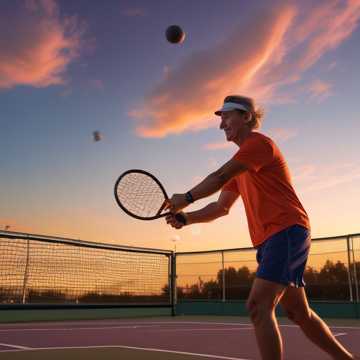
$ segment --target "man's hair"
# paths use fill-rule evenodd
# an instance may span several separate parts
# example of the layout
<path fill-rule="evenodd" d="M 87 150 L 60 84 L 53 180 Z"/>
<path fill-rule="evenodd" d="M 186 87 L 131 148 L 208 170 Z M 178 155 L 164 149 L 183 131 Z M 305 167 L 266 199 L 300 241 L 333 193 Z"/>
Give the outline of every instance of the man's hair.
<path fill-rule="evenodd" d="M 264 110 L 261 108 L 256 108 L 255 106 L 255 102 L 252 98 L 244 96 L 238 95 L 229 95 L 224 99 L 224 103 L 228 102 L 232 102 L 240 104 L 246 107 L 252 115 L 251 120 L 248 124 L 248 126 L 252 129 L 258 129 L 261 125 L 264 115 Z M 246 111 L 242 110 L 235 110 L 243 113 Z"/>

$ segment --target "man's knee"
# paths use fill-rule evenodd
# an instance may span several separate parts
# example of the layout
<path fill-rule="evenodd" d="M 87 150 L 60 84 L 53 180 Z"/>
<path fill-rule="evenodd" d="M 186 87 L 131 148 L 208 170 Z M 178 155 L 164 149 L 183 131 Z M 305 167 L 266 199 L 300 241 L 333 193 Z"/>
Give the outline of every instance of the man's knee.
<path fill-rule="evenodd" d="M 305 308 L 303 309 L 286 309 L 286 312 L 287 316 L 291 321 L 300 326 L 304 325 L 311 319 L 312 313 L 311 309 L 309 308 Z"/>
<path fill-rule="evenodd" d="M 251 299 L 247 301 L 246 306 L 250 316 L 250 318 L 254 325 L 256 325 L 268 320 L 272 316 L 274 311 L 274 307 L 272 303 L 267 303 L 263 301 L 255 299 Z"/>
<path fill-rule="evenodd" d="M 271 321 L 274 315 L 274 310 L 282 295 L 284 290 L 284 286 L 264 279 L 256 278 L 249 296 L 246 306 L 251 318 L 252 322 L 256 325 L 260 323 Z"/>

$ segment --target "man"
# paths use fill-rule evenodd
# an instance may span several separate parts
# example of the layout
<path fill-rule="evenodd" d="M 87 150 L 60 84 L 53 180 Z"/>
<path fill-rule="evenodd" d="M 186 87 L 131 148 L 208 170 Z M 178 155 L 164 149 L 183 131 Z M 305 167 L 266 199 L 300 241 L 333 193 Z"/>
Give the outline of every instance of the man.
<path fill-rule="evenodd" d="M 177 229 L 195 223 L 208 222 L 228 214 L 230 209 L 239 196 L 243 199 L 251 239 L 257 252 L 258 269 L 246 305 L 252 321 L 261 355 L 263 360 L 281 360 L 283 353 L 282 340 L 275 314 L 275 306 L 280 303 L 291 320 L 298 324 L 306 336 L 335 359 L 344 360 L 355 358 L 339 343 L 323 320 L 309 307 L 304 287 L 303 276 L 310 248 L 310 226 L 307 214 L 299 200 L 292 185 L 288 168 L 284 158 L 277 146 L 271 139 L 254 130 L 259 127 L 263 116 L 262 111 L 256 110 L 253 99 L 244 96 L 232 95 L 225 98 L 223 107 L 214 113 L 221 117 L 220 129 L 224 130 L 227 141 L 232 141 L 240 148 L 233 158 L 185 194 L 173 194 L 166 207 L 173 213 L 178 213 L 192 202 L 211 195 L 221 189 L 218 200 L 197 211 L 185 213 L 181 212 L 184 221 L 180 222 L 171 215 L 166 216 L 167 223 Z"/>

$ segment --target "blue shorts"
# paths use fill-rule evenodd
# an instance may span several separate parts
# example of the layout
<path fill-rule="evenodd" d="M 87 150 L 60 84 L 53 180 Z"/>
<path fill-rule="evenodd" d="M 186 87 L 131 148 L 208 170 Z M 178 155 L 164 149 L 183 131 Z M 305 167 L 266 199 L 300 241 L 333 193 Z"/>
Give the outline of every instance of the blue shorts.
<path fill-rule="evenodd" d="M 310 231 L 304 227 L 299 225 L 293 225 L 271 236 L 257 248 L 256 258 L 259 265 L 256 274 L 257 277 L 287 286 L 304 287 L 305 283 L 303 279 L 304 272 L 310 248 L 311 240 Z"/>

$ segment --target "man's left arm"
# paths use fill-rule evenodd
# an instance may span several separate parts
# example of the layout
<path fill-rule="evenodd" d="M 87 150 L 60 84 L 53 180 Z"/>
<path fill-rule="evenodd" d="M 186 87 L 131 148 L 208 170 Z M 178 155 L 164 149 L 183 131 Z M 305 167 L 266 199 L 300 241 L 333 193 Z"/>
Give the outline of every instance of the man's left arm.
<path fill-rule="evenodd" d="M 226 163 L 220 168 L 216 171 L 207 176 L 203 181 L 190 190 L 191 198 L 195 201 L 209 196 L 220 190 L 229 180 L 238 175 L 248 170 L 247 166 L 239 161 L 233 158 Z M 186 198 L 186 194 L 175 194 L 170 198 L 170 203 L 168 207 L 174 214 L 189 205 L 189 202 Z"/>

